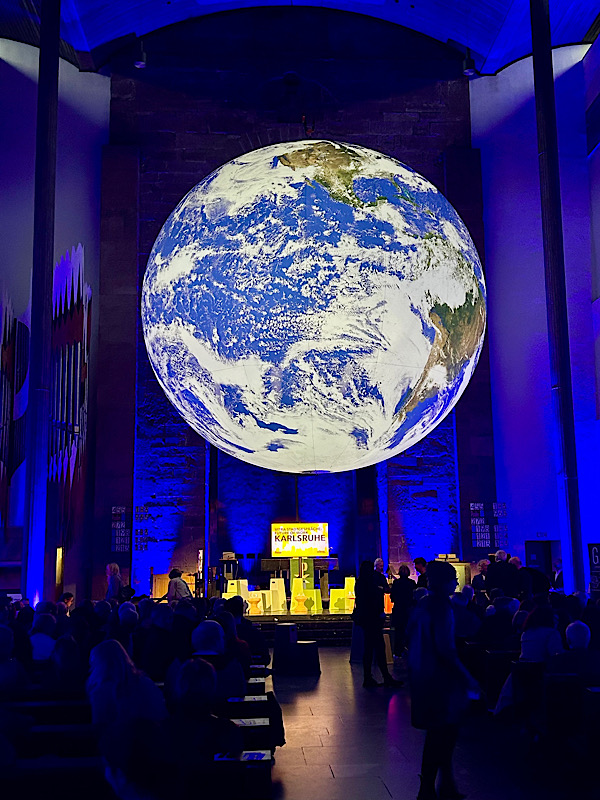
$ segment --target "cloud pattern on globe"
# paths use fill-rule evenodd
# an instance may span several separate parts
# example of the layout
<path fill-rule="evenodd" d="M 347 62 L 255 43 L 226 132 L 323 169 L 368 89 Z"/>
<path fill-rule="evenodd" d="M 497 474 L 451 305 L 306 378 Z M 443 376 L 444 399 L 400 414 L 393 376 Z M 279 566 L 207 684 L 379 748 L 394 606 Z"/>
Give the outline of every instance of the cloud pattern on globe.
<path fill-rule="evenodd" d="M 144 279 L 141 312 L 146 345 L 153 369 L 168 398 L 191 427 L 224 452 L 259 466 L 287 472 L 336 472 L 370 465 L 405 450 L 428 434 L 451 411 L 470 380 L 482 347 L 485 328 L 485 286 L 478 255 L 466 227 L 443 195 L 423 177 L 394 159 L 357 145 L 313 140 L 277 144 L 245 154 L 217 169 L 188 193 L 168 219 L 155 242 Z"/>

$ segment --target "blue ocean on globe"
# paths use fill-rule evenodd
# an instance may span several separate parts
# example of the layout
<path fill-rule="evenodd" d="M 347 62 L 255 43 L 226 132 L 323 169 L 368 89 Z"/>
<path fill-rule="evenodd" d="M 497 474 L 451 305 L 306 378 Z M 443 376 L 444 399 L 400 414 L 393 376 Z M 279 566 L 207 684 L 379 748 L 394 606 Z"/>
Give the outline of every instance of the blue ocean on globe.
<path fill-rule="evenodd" d="M 480 261 L 465 224 L 442 194 L 425 178 L 394 159 L 364 147 L 328 141 L 309 140 L 277 144 L 245 154 L 220 167 L 191 190 L 166 221 L 151 251 L 143 284 L 141 314 L 146 345 L 152 367 L 168 398 L 192 428 L 225 452 L 258 466 L 288 472 L 336 472 L 371 465 L 406 449 L 428 434 L 454 407 L 474 371 L 483 344 L 486 314 L 486 292 Z"/>

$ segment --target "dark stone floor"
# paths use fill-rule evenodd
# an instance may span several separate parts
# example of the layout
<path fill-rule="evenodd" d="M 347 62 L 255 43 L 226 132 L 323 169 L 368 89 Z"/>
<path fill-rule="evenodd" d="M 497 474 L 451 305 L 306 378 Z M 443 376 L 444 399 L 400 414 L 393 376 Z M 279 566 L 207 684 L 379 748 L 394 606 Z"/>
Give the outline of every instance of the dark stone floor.
<path fill-rule="evenodd" d="M 349 650 L 345 648 L 320 648 L 321 679 L 274 678 L 274 689 L 283 708 L 287 745 L 277 750 L 273 778 L 276 798 L 294 800 L 416 800 L 419 783 L 418 777 L 424 734 L 410 726 L 410 701 L 406 687 L 395 691 L 382 688 L 367 690 L 362 688 L 361 665 L 349 664 Z M 600 800 L 600 781 L 593 780 L 596 768 L 600 766 L 600 752 L 594 765 L 569 753 L 551 754 L 532 743 L 514 726 L 503 725 L 484 712 L 468 721 L 461 734 L 455 757 L 457 781 L 470 800 L 530 800 L 537 797 L 546 800 Z M 400 678 L 404 677 L 401 663 L 394 674 Z"/>

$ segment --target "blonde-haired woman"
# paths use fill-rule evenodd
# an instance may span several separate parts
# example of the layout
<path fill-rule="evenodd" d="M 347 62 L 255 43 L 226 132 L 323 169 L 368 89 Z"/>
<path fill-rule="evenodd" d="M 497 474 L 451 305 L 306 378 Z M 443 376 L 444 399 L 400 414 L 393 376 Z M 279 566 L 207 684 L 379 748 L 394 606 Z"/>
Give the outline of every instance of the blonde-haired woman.
<path fill-rule="evenodd" d="M 121 590 L 124 586 L 120 573 L 120 569 L 118 563 L 109 563 L 106 567 L 106 573 L 108 584 L 105 600 L 113 600 L 119 601 L 121 594 Z"/>

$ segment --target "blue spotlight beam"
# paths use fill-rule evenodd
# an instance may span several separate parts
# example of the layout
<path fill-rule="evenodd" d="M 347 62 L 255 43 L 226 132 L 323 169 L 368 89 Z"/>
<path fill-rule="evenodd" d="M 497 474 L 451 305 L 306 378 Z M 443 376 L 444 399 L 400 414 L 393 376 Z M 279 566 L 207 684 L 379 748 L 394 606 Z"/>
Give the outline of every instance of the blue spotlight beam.
<path fill-rule="evenodd" d="M 52 284 L 54 255 L 54 239 L 58 90 L 60 29 L 60 0 L 43 0 L 41 15 L 36 140 L 33 253 L 31 309 L 31 336 L 27 422 L 26 479 L 27 490 L 23 539 L 22 576 L 22 591 L 33 603 L 35 598 L 43 596 L 46 540 L 46 515 L 50 405 L 50 379 Z"/>
<path fill-rule="evenodd" d="M 557 455 L 560 460 L 568 519 L 574 583 L 577 590 L 585 590 L 584 569 L 581 536 L 581 525 L 572 387 L 565 273 L 563 232 L 556 115 L 549 7 L 549 0 L 530 0 L 535 98 L 537 129 L 547 315 L 548 324 L 552 397 L 559 448 Z"/>

